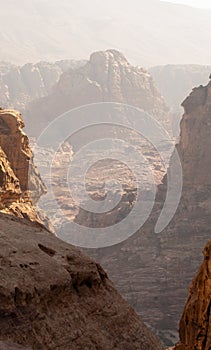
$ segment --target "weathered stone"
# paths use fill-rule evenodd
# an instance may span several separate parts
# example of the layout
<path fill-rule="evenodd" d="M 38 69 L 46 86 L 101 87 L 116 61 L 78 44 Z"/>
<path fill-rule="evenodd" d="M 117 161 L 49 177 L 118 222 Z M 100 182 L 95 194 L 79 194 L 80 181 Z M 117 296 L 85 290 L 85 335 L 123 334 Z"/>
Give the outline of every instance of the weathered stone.
<path fill-rule="evenodd" d="M 0 190 L 0 197 L 1 211 L 21 217 L 27 217 L 30 221 L 35 221 L 39 223 L 43 222 L 40 218 L 34 206 L 42 195 L 47 191 L 33 163 L 33 155 L 29 144 L 29 140 L 27 136 L 23 131 L 24 123 L 22 118 L 19 112 L 10 110 L 0 110 Z"/>
<path fill-rule="evenodd" d="M 32 350 L 32 348 L 26 347 L 24 347 L 20 345 L 9 342 L 4 342 L 0 341 L 0 350 Z"/>
<path fill-rule="evenodd" d="M 34 349 L 51 350 L 101 349 L 106 350 L 116 349 L 123 350 L 128 349 L 159 350 L 163 349 L 159 342 L 151 333 L 127 303 L 115 290 L 107 275 L 99 265 L 89 258 L 84 256 L 78 249 L 60 240 L 40 227 L 39 228 L 28 221 L 0 214 L 0 242 L 1 283 L 0 290 L 0 339 L 4 341 L 12 341 Z"/>

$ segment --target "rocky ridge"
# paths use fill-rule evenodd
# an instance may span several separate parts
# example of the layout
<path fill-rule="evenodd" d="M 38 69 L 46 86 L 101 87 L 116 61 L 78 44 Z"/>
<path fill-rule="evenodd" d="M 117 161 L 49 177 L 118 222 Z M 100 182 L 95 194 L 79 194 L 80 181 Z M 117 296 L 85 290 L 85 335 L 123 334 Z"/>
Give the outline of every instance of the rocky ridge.
<path fill-rule="evenodd" d="M 18 66 L 5 62 L 0 62 L 0 104 L 5 108 L 20 110 L 23 113 L 26 108 L 27 104 L 33 100 L 49 95 L 54 85 L 59 81 L 61 74 L 70 69 L 75 69 L 87 62 L 85 61 L 64 60 L 62 61 L 58 61 L 54 63 L 46 62 L 39 62 L 35 64 L 29 63 L 22 66 Z"/>

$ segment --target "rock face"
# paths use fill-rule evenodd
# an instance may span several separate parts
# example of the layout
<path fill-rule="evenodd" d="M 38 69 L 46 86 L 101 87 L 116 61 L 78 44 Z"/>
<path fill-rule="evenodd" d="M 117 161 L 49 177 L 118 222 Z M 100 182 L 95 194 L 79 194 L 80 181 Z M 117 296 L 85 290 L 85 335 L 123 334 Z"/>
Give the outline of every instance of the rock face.
<path fill-rule="evenodd" d="M 25 346 L 26 348 L 55 350 L 97 349 L 109 350 L 114 349 L 161 350 L 162 346 L 141 321 L 132 309 L 115 290 L 103 269 L 99 265 L 89 258 L 84 256 L 78 249 L 63 242 L 42 228 L 38 227 L 27 221 L 0 214 L 1 231 L 0 236 L 1 283 L 0 290 L 0 339 L 4 342 L 10 341 Z M 20 349 L 11 345 L 5 349 Z"/>
<path fill-rule="evenodd" d="M 211 187 L 211 175 L 209 169 L 209 165 L 211 162 L 211 157 L 209 141 L 210 139 L 211 115 L 211 82 L 206 86 L 200 86 L 199 88 L 195 88 L 189 97 L 183 102 L 182 106 L 184 107 L 185 113 L 181 123 L 181 139 L 178 148 L 183 166 L 184 180 L 184 186 L 192 186 L 196 191 L 202 187 L 207 190 Z"/>
<path fill-rule="evenodd" d="M 168 109 L 165 104 L 164 100 L 155 87 L 152 79 L 149 73 L 140 67 L 133 67 L 120 52 L 113 50 L 104 51 L 93 53 L 86 65 L 74 70 L 70 70 L 62 75 L 52 94 L 40 100 L 31 103 L 26 110 L 27 122 L 27 130 L 32 135 L 38 135 L 48 123 L 65 112 L 77 107 L 92 103 L 103 102 L 114 102 L 127 104 L 146 110 L 159 120 L 164 123 L 165 126 L 170 124 Z"/>
<path fill-rule="evenodd" d="M 210 310 L 211 302 L 211 241 L 209 241 L 204 250 L 204 261 L 199 270 L 190 287 L 189 294 L 184 311 L 180 325 L 180 343 L 176 346 L 175 350 L 186 350 L 184 349 L 192 350 L 196 349 L 205 350 L 209 350 L 211 347 L 211 308 Z"/>
<path fill-rule="evenodd" d="M 0 190 L 0 203 L 2 212 L 12 214 L 16 216 L 27 218 L 32 221 L 42 222 L 33 205 L 35 205 L 42 194 L 46 192 L 45 187 L 33 163 L 33 156 L 27 135 L 23 132 L 24 122 L 19 112 L 10 110 L 0 110 Z"/>
<path fill-rule="evenodd" d="M 0 62 L 0 95 L 1 107 L 12 109 L 17 109 L 23 112 L 29 102 L 36 99 L 40 98 L 49 94 L 53 87 L 58 81 L 62 73 L 71 68 L 73 69 L 85 64 L 85 61 L 63 60 L 65 61 L 58 61 L 54 63 L 44 62 L 40 62 L 36 64 L 28 63 L 21 67 L 8 63 Z"/>

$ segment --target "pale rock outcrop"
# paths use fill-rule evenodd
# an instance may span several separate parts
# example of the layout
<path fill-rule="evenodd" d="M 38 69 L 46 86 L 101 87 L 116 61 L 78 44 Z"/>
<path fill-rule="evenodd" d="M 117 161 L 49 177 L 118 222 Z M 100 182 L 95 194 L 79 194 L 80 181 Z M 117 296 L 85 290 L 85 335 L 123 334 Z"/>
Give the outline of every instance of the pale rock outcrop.
<path fill-rule="evenodd" d="M 25 112 L 27 119 L 27 129 L 30 135 L 38 135 L 49 122 L 63 113 L 77 107 L 92 103 L 109 102 L 114 102 L 126 104 L 143 109 L 150 113 L 166 127 L 170 129 L 171 119 L 168 108 L 165 103 L 163 98 L 155 87 L 153 79 L 147 71 L 139 66 L 135 67 L 129 63 L 122 53 L 116 50 L 108 50 L 93 53 L 86 65 L 73 70 L 71 69 L 64 73 L 54 88 L 52 93 L 45 97 L 29 104 Z"/>

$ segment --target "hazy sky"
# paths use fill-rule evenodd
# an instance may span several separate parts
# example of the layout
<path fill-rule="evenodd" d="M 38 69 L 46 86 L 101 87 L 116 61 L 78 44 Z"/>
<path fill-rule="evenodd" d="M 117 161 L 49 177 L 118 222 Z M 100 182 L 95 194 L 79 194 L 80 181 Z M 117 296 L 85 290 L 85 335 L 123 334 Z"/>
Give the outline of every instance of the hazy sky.
<path fill-rule="evenodd" d="M 184 4 L 196 7 L 203 8 L 211 8 L 211 1 L 209 0 L 167 0 L 170 2 Z"/>

